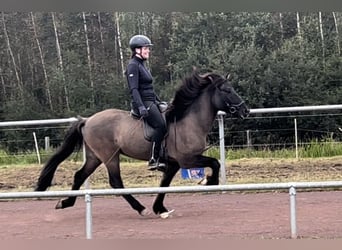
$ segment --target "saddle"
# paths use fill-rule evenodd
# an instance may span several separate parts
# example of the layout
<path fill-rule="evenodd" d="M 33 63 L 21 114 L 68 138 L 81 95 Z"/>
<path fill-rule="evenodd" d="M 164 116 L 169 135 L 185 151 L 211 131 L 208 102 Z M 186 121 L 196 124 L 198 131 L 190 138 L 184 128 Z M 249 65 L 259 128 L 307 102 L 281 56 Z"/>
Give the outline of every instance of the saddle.
<path fill-rule="evenodd" d="M 146 140 L 151 142 L 155 132 L 155 129 L 150 126 L 145 119 L 142 119 L 143 125 L 143 129 L 144 137 Z M 166 108 L 167 110 L 168 104 L 165 102 L 159 102 L 158 105 L 157 105 L 160 111 L 165 122 L 166 122 L 165 114 Z M 140 120 L 141 118 L 141 117 L 137 110 L 136 110 L 132 108 L 130 112 L 130 115 L 135 119 Z"/>

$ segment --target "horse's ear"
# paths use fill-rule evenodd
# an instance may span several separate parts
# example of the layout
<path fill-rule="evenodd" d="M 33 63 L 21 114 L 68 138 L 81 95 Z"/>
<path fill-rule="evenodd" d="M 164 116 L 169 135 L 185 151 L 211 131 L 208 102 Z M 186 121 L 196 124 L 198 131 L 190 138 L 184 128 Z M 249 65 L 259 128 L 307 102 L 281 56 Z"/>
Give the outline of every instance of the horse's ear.
<path fill-rule="evenodd" d="M 232 81 L 232 75 L 229 73 L 226 74 L 226 79 L 230 81 L 231 79 Z"/>
<path fill-rule="evenodd" d="M 201 74 L 199 76 L 204 79 L 208 78 L 212 83 L 213 81 L 213 77 L 212 79 L 211 73 L 207 72 L 209 73 Z"/>

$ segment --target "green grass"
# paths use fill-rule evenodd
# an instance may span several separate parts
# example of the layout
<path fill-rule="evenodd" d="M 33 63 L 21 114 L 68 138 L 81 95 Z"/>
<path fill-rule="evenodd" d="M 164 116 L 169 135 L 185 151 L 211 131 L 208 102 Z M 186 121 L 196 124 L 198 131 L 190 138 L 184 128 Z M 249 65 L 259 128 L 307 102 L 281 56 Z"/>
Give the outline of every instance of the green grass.
<path fill-rule="evenodd" d="M 38 161 L 38 156 L 36 152 L 32 151 L 21 152 L 13 153 L 8 153 L 4 150 L 0 150 L 0 166 L 5 165 L 10 165 L 15 164 L 13 165 L 37 164 L 39 160 Z M 47 161 L 49 157 L 51 157 L 54 152 L 54 151 L 45 152 L 45 151 L 40 153 L 40 159 L 41 163 L 43 163 Z M 78 152 L 75 152 L 67 159 L 77 161 L 82 161 L 82 151 Z"/>
<path fill-rule="evenodd" d="M 342 155 L 342 144 L 336 142 L 331 139 L 328 139 L 324 141 L 320 141 L 316 140 L 302 147 L 301 150 L 300 155 L 303 157 L 308 157 L 315 158 L 325 156 L 335 156 Z"/>
<path fill-rule="evenodd" d="M 329 138 L 321 141 L 315 140 L 305 144 L 299 144 L 298 153 L 299 158 L 309 158 L 330 157 L 342 155 L 342 143 L 333 141 L 333 140 Z M 296 158 L 296 152 L 294 148 L 287 148 L 275 150 L 271 150 L 270 148 L 265 146 L 264 148 L 256 150 L 252 148 L 238 149 L 232 149 L 228 148 L 226 151 L 226 160 L 233 160 L 247 158 L 283 158 L 287 159 Z M 14 154 L 10 154 L 0 149 L 0 165 L 23 164 L 34 164 L 38 163 L 38 158 L 36 152 L 22 152 Z M 214 146 L 209 148 L 204 154 L 211 157 L 219 159 L 220 157 L 219 147 Z M 82 161 L 82 151 L 80 151 L 71 155 L 68 159 L 76 161 Z M 40 153 L 41 163 L 43 163 L 53 154 L 53 150 L 49 152 Z M 134 163 L 136 160 L 121 155 L 121 162 Z"/>
<path fill-rule="evenodd" d="M 327 140 L 320 141 L 316 140 L 306 144 L 300 144 L 298 148 L 298 158 L 310 158 L 331 157 L 338 156 L 342 155 L 342 142 L 336 142 L 331 139 L 325 139 Z M 235 159 L 250 158 L 283 158 L 287 159 L 292 158 L 296 158 L 296 152 L 294 148 L 288 149 L 271 150 L 270 148 L 266 147 L 258 150 L 248 149 L 228 149 L 226 154 L 226 158 L 231 160 Z M 219 155 L 218 149 L 210 149 L 212 150 L 206 154 L 219 158 Z"/>

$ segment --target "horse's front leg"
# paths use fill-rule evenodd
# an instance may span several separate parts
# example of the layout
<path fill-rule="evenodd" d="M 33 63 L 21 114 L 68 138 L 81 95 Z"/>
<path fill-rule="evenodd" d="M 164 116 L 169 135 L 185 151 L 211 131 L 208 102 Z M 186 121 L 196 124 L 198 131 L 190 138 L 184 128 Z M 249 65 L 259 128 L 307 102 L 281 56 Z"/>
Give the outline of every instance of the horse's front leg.
<path fill-rule="evenodd" d="M 176 162 L 169 162 L 166 170 L 163 175 L 160 185 L 160 187 L 168 187 L 170 184 L 175 175 L 180 168 L 179 164 Z M 159 215 L 163 218 L 167 218 L 169 215 L 171 211 L 167 210 L 164 206 L 163 202 L 166 194 L 164 193 L 159 193 L 156 198 L 153 205 L 153 210 L 155 214 Z"/>
<path fill-rule="evenodd" d="M 106 164 L 106 166 L 109 176 L 109 182 L 112 188 L 124 188 L 123 182 L 121 177 L 119 163 L 119 156 L 118 156 L 110 162 Z M 150 214 L 150 211 L 149 211 L 137 200 L 131 195 L 122 195 L 124 199 L 128 202 L 133 209 L 137 211 L 140 215 L 144 216 Z"/>
<path fill-rule="evenodd" d="M 197 156 L 194 162 L 193 166 L 200 167 L 207 167 L 211 168 L 212 172 L 211 175 L 206 175 L 199 183 L 199 184 L 206 185 L 218 185 L 219 183 L 219 176 L 220 164 L 218 160 L 214 158 L 200 155 L 198 156 Z"/>

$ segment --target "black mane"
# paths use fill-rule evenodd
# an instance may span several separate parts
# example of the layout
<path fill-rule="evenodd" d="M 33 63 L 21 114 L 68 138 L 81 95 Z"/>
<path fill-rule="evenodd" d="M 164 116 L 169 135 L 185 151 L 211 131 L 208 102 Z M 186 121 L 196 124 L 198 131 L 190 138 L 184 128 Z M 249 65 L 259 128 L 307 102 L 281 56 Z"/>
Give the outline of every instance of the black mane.
<path fill-rule="evenodd" d="M 221 76 L 214 73 L 207 73 L 202 75 L 195 71 L 193 73 L 185 77 L 182 82 L 181 86 L 177 89 L 174 97 L 166 113 L 166 118 L 170 123 L 181 120 L 186 115 L 189 108 L 198 97 L 199 97 L 205 88 L 209 87 L 208 90 L 209 92 L 215 86 L 224 82 L 226 80 Z"/>

